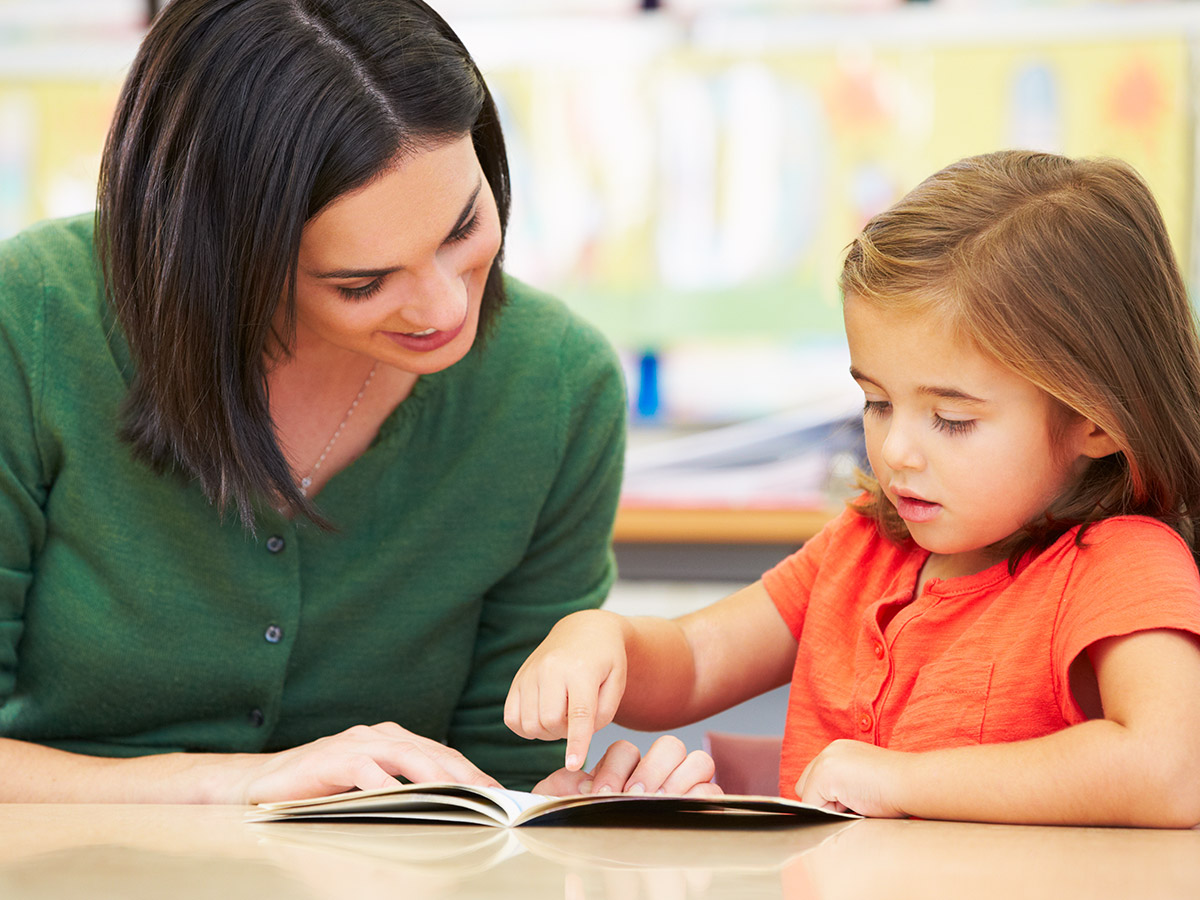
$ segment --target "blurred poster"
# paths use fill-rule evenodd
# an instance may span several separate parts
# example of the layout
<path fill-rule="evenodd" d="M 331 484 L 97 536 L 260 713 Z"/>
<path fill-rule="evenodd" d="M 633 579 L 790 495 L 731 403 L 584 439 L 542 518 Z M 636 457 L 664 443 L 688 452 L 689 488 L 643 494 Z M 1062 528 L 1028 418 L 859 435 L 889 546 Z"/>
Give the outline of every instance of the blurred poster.
<path fill-rule="evenodd" d="M 1080 37 L 1065 27 L 1060 39 L 981 38 L 990 18 L 963 26 L 964 39 L 901 40 L 859 31 L 856 18 L 787 18 L 800 40 L 698 40 L 699 22 L 684 17 L 619 15 L 616 2 L 606 14 L 451 19 L 476 57 L 497 98 L 508 137 L 514 197 L 507 262 L 512 273 L 564 297 L 624 347 L 665 349 L 691 342 L 778 345 L 841 333 L 837 279 L 843 248 L 865 221 L 936 169 L 962 156 L 1005 147 L 1041 148 L 1073 155 L 1113 155 L 1130 161 L 1153 187 L 1186 267 L 1192 231 L 1191 84 L 1188 65 L 1189 18 L 1158 28 Z M 126 27 L 109 56 L 87 62 L 96 46 L 64 43 L 50 56 L 15 39 L 12 27 L 0 32 L 0 237 L 37 219 L 91 209 L 103 136 L 137 35 Z M 757 27 L 767 37 L 781 28 L 764 12 Z"/>

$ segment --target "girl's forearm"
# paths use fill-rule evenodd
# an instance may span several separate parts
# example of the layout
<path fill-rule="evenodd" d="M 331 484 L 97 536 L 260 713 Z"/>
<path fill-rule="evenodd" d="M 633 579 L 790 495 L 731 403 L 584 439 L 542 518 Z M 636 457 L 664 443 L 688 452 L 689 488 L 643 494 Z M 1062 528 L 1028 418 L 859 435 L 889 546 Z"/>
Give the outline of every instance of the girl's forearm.
<path fill-rule="evenodd" d="M 667 729 L 697 721 L 785 683 L 793 669 L 797 643 L 759 581 L 708 607 L 675 620 L 633 618 L 624 620 L 625 647 L 628 670 L 627 688 L 616 718 L 620 724 L 647 730 Z"/>
<path fill-rule="evenodd" d="M 615 720 L 620 725 L 638 730 L 655 731 L 673 728 L 691 721 L 690 715 L 696 683 L 695 653 L 678 621 L 649 617 L 628 617 L 622 623 L 625 645 L 627 672 L 626 687 Z"/>
<path fill-rule="evenodd" d="M 1169 827 L 1191 827 L 1200 822 L 1200 753 L 1172 750 L 1169 742 L 1158 743 L 1136 734 L 1116 722 L 1101 719 L 1083 723 L 1038 739 L 1007 744 L 996 744 L 896 755 L 896 803 L 905 813 L 915 817 L 1014 823 Z"/>

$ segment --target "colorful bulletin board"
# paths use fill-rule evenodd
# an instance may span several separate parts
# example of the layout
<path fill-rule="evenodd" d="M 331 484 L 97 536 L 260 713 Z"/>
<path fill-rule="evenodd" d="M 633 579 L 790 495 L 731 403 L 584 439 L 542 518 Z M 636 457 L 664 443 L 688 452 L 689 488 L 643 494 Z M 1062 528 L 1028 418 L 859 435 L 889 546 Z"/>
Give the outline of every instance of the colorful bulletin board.
<path fill-rule="evenodd" d="M 82 212 L 94 207 L 101 148 L 120 84 L 77 80 L 39 80 L 0 81 L 0 237 L 6 236 L 39 219 Z"/>
<path fill-rule="evenodd" d="M 1006 33 L 990 15 L 956 18 L 930 10 L 833 17 L 761 15 L 720 22 L 657 16 L 562 17 L 551 24 L 512 17 L 455 23 L 480 62 L 500 105 L 509 143 L 514 195 L 507 261 L 512 272 L 567 299 L 623 347 L 685 352 L 688 346 L 782 346 L 841 334 L 836 281 L 842 249 L 866 219 L 941 165 L 967 154 L 1016 145 L 1076 155 L 1118 155 L 1139 168 L 1156 192 L 1184 265 L 1193 272 L 1193 77 L 1189 70 L 1189 41 L 1200 32 L 1200 15 L 1182 3 L 1149 20 L 1137 7 L 1068 10 L 1045 19 L 1035 9 Z M 90 209 L 104 133 L 136 35 L 126 37 L 129 54 L 83 73 L 21 72 L 0 60 L 0 237 L 40 218 Z"/>
<path fill-rule="evenodd" d="M 1151 182 L 1185 266 L 1190 252 L 1193 172 L 1187 37 L 1075 38 L 1021 44 L 979 41 L 898 47 L 889 42 L 758 49 L 680 46 L 649 59 L 627 60 L 613 73 L 585 64 L 493 68 L 488 78 L 502 99 L 514 155 L 515 214 L 510 259 L 513 270 L 566 296 L 620 343 L 629 346 L 674 344 L 691 340 L 769 339 L 841 331 L 836 282 L 843 248 L 867 219 L 942 165 L 965 155 L 1006 147 L 1046 149 L 1071 155 L 1114 155 L 1128 160 Z"/>

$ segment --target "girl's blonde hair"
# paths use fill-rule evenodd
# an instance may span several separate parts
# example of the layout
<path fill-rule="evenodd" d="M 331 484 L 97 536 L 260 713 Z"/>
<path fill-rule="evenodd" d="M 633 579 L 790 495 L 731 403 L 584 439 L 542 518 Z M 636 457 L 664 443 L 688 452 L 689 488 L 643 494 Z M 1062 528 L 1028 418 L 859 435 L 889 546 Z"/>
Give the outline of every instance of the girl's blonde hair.
<path fill-rule="evenodd" d="M 942 315 L 983 351 L 1048 393 L 1066 408 L 1104 428 L 1121 450 L 1091 463 L 1084 476 L 1053 503 L 1044 516 L 998 546 L 1014 569 L 1025 554 L 1039 552 L 1072 527 L 1119 514 L 1149 515 L 1173 526 L 1197 554 L 1195 519 L 1200 511 L 1200 353 L 1193 311 L 1159 210 L 1147 185 L 1130 166 L 1115 160 L 1074 160 L 1046 153 L 1005 151 L 964 159 L 934 174 L 885 212 L 874 217 L 849 247 L 839 284 L 844 293 L 880 307 Z M 873 478 L 862 476 L 869 496 L 857 506 L 895 540 L 907 539 L 908 530 Z"/>

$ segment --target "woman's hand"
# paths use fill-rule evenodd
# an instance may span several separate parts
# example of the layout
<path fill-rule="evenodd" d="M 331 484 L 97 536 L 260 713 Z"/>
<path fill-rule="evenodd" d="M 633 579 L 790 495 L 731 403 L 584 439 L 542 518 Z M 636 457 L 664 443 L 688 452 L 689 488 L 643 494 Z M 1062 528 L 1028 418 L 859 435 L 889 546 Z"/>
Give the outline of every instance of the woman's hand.
<path fill-rule="evenodd" d="M 539 783 L 534 789 L 534 793 L 563 796 L 573 794 L 626 792 L 631 793 L 659 793 L 677 795 L 721 795 L 721 789 L 711 781 L 715 770 L 712 758 L 701 750 L 688 753 L 682 741 L 672 736 L 663 736 L 655 741 L 643 759 L 634 744 L 623 740 L 613 743 L 591 773 L 565 768 L 558 770 Z"/>
<path fill-rule="evenodd" d="M 831 742 L 806 767 L 796 785 L 796 793 L 801 801 L 816 806 L 841 812 L 849 811 L 872 817 L 903 817 L 907 815 L 897 802 L 899 770 L 907 754 L 855 740 L 842 739 Z"/>
<path fill-rule="evenodd" d="M 394 723 L 386 722 L 371 726 L 361 725 L 276 754 L 234 757 L 239 767 L 232 780 L 231 797 L 222 802 L 253 803 L 300 799 L 326 795 L 354 789 L 376 789 L 395 785 L 397 776 L 416 782 L 447 782 L 499 787 L 495 780 L 483 773 L 458 752 L 438 742 L 416 735 Z"/>
<path fill-rule="evenodd" d="M 603 610 L 586 610 L 569 615 L 557 623 L 543 642 L 528 658 L 515 676 L 505 704 L 504 719 L 507 726 L 517 734 L 530 739 L 553 740 L 567 737 L 566 771 L 577 772 L 583 767 L 592 735 L 613 720 L 625 690 L 627 673 L 627 661 L 622 617 Z"/>

